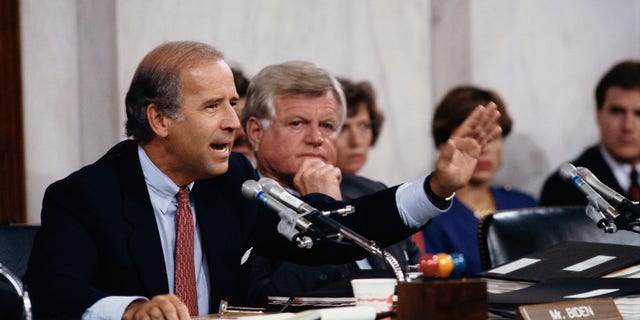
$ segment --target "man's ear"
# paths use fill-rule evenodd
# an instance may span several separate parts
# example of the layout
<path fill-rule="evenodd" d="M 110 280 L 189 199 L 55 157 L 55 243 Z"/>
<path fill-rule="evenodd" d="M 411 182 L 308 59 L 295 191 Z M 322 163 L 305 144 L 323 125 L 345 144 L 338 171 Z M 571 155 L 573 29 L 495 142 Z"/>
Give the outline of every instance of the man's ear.
<path fill-rule="evenodd" d="M 168 135 L 169 117 L 165 114 L 159 111 L 156 105 L 152 103 L 147 106 L 146 113 L 147 119 L 149 124 L 151 128 L 158 137 L 164 138 Z"/>
<path fill-rule="evenodd" d="M 253 148 L 254 152 L 258 151 L 260 143 L 262 139 L 264 132 L 261 121 L 257 118 L 252 116 L 247 119 L 246 126 L 246 131 L 245 133 Z"/>

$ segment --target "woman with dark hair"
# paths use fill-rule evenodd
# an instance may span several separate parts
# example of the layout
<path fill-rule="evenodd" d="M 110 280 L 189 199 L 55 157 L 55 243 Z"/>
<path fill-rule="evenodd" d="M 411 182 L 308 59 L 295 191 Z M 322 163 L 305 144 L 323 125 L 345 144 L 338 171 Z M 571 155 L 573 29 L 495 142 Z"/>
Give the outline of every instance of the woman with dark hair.
<path fill-rule="evenodd" d="M 337 78 L 342 86 L 347 104 L 347 116 L 341 130 L 338 140 L 337 165 L 343 173 L 356 174 L 365 164 L 370 147 L 374 146 L 379 136 L 384 118 L 383 114 L 377 109 L 375 93 L 370 83 L 366 81 L 355 82 L 342 78 Z"/>
<path fill-rule="evenodd" d="M 503 140 L 510 133 L 512 126 L 512 121 L 501 98 L 496 92 L 471 86 L 461 86 L 453 89 L 446 94 L 436 108 L 431 129 L 436 147 L 441 147 L 464 120 L 479 104 L 484 105 L 491 101 L 497 105 L 500 116 L 498 122 L 502 129 L 502 136 L 487 144 L 478 160 L 476 167 L 471 179 L 467 185 L 456 192 L 456 196 L 453 200 L 450 214 L 438 216 L 422 230 L 425 248 L 428 253 L 446 253 L 459 252 L 463 254 L 467 263 L 467 274 L 472 276 L 482 271 L 477 236 L 477 231 L 479 219 L 488 214 L 501 210 L 529 207 L 534 207 L 538 205 L 537 201 L 531 196 L 515 189 L 508 185 L 500 186 L 492 186 L 491 181 L 500 167 L 501 161 Z"/>

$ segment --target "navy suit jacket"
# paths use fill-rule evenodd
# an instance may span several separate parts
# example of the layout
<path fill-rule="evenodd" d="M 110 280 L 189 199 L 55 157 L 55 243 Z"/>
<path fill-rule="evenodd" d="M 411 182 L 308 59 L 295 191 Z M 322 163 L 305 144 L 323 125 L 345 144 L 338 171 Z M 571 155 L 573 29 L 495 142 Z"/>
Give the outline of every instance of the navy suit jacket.
<path fill-rule="evenodd" d="M 579 205 L 586 206 L 588 203 L 586 196 L 573 185 L 562 178 L 557 171 L 548 177 L 543 186 L 540 198 L 540 204 L 544 206 L 568 206 Z M 606 162 L 600 150 L 599 144 L 586 149 L 577 159 L 574 159 L 571 163 L 578 168 L 579 166 L 587 168 L 603 183 L 626 197 L 628 196 L 627 191 L 622 189 L 615 177 L 611 169 Z"/>
<path fill-rule="evenodd" d="M 63 316 L 79 318 L 85 310 L 100 299 L 112 295 L 139 295 L 148 297 L 169 292 L 159 233 L 137 153 L 137 143 L 128 139 L 116 145 L 95 163 L 85 167 L 48 187 L 43 200 L 40 230 L 37 234 L 24 280 L 28 288 L 36 317 Z M 251 165 L 241 154 L 231 154 L 228 172 L 221 176 L 195 182 L 191 195 L 194 200 L 204 256 L 206 256 L 210 278 L 210 312 L 215 313 L 222 298 L 228 298 L 231 304 L 241 305 L 245 304 L 248 282 L 246 263 L 241 265 L 242 256 L 253 247 L 250 253 L 289 259 L 306 263 L 344 262 L 357 257 L 364 257 L 367 253 L 356 246 L 336 245 L 321 243 L 315 245 L 313 250 L 299 249 L 276 232 L 277 215 L 242 196 L 240 191 L 243 181 L 259 178 Z M 352 201 L 359 214 L 351 215 L 339 221 L 369 238 L 378 239 L 383 243 L 394 243 L 415 231 L 405 227 L 399 216 L 395 202 L 395 188 L 379 193 L 377 197 Z M 305 199 L 320 209 L 340 207 L 344 205 L 317 194 Z M 376 219 L 367 218 L 368 214 L 376 213 Z M 392 235 L 387 230 L 397 231 Z"/>

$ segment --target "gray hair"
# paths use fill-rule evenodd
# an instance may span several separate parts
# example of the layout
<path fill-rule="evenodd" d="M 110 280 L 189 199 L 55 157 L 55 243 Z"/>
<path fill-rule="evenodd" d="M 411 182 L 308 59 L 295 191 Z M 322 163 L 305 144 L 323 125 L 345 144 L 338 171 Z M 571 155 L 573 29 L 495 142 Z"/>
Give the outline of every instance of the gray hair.
<path fill-rule="evenodd" d="M 342 126 L 346 116 L 346 102 L 342 88 L 339 83 L 330 73 L 310 62 L 302 61 L 290 61 L 284 63 L 268 66 L 263 69 L 251 79 L 247 94 L 247 101 L 242 113 L 241 124 L 246 131 L 246 122 L 251 116 L 260 119 L 264 129 L 267 130 L 275 117 L 275 98 L 280 95 L 289 94 L 295 94 L 316 97 L 332 92 L 339 104 L 339 116 L 338 131 Z"/>

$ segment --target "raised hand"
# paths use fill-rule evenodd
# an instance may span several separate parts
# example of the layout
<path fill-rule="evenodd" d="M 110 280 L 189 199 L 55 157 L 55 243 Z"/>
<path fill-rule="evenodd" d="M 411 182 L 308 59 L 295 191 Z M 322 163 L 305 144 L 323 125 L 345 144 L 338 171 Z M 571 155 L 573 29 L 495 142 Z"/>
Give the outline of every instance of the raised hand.
<path fill-rule="evenodd" d="M 500 116 L 495 103 L 489 103 L 486 107 L 479 105 L 452 134 L 450 138 L 440 147 L 440 154 L 436 163 L 436 167 L 430 182 L 431 188 L 436 195 L 446 198 L 468 183 L 475 169 L 477 160 L 486 144 L 501 135 L 502 130 L 498 124 L 498 120 Z"/>

